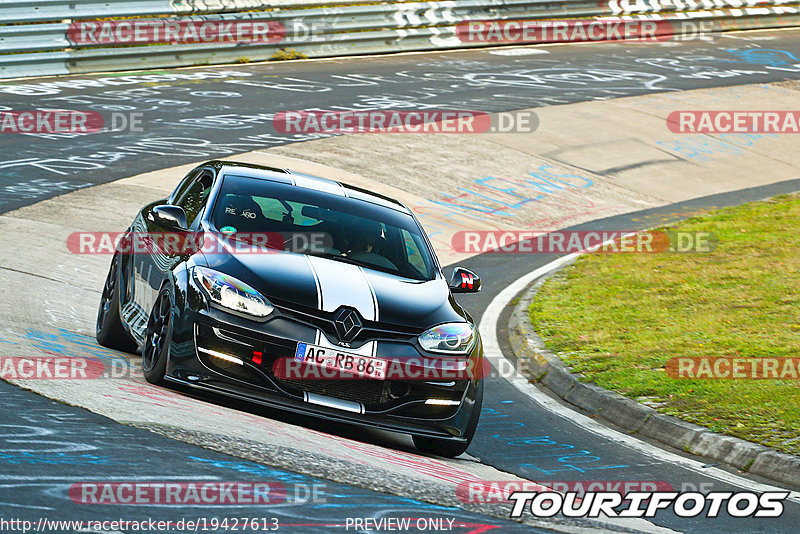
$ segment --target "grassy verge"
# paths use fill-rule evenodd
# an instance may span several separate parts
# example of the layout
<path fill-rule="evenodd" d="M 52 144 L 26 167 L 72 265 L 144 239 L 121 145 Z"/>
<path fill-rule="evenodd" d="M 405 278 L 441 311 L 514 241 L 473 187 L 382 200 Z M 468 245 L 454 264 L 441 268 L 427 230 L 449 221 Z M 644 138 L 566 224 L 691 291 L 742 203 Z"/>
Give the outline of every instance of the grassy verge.
<path fill-rule="evenodd" d="M 650 405 L 659 410 L 720 432 L 763 444 L 782 451 L 800 455 L 800 380 L 709 380 L 677 379 L 667 376 L 664 365 L 672 357 L 799 357 L 800 349 L 800 196 L 791 195 L 718 211 L 680 223 L 679 230 L 713 232 L 720 241 L 716 250 L 708 254 L 592 254 L 581 257 L 578 262 L 547 282 L 532 303 L 529 313 L 534 326 L 548 346 L 573 369 L 599 385 Z"/>

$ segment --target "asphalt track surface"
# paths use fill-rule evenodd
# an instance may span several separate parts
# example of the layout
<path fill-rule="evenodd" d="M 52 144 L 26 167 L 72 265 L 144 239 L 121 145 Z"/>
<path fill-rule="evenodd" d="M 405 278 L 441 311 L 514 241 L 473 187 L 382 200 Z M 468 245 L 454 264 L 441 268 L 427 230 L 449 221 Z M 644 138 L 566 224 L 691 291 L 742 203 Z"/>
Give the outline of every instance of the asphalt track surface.
<path fill-rule="evenodd" d="M 491 112 L 670 91 L 799 78 L 800 44 L 797 32 L 776 32 L 768 44 L 736 38 L 678 43 L 673 46 L 634 44 L 581 45 L 548 47 L 548 54 L 503 56 L 484 51 L 405 55 L 306 63 L 253 65 L 160 72 L 148 82 L 91 88 L 52 87 L 53 78 L 0 83 L 1 105 L 13 109 L 66 107 L 110 112 L 107 106 L 130 106 L 144 114 L 145 132 L 96 134 L 71 138 L 4 136 L 0 164 L 0 211 L 7 211 L 70 190 L 174 165 L 298 141 L 298 136 L 281 136 L 270 129 L 271 113 L 289 109 L 382 106 L 386 109 L 424 105 L 434 109 L 467 109 Z M 0 382 L 5 407 L 0 425 L 0 509 L 3 517 L 114 518 L 120 515 L 117 507 L 87 509 L 64 498 L 64 485 L 75 481 L 146 477 L 256 480 L 266 478 L 300 484 L 325 482 L 219 454 L 120 425 L 80 409 L 63 406 Z M 569 420 L 540 408 L 502 378 L 488 378 L 482 421 L 468 454 L 502 470 L 536 481 L 662 481 L 677 489 L 737 490 L 706 474 L 658 460 L 579 427 Z M 296 526 L 292 531 L 316 531 L 321 520 L 337 525 L 345 517 L 375 515 L 456 517 L 465 523 L 489 523 L 509 532 L 516 525 L 340 484 L 326 483 L 334 502 L 317 507 L 307 504 L 269 510 L 268 516 Z M 713 206 L 732 205 L 800 189 L 800 183 L 793 181 L 696 200 L 593 222 L 575 228 L 634 229 L 680 219 Z M 492 298 L 517 278 L 553 260 L 554 255 L 484 255 L 460 263 L 479 271 L 485 281 L 484 292 L 459 298 L 478 320 Z M 793 532 L 800 519 L 800 505 L 789 502 L 782 519 L 682 519 L 663 512 L 652 521 L 658 525 L 685 532 Z M 379 432 L 361 433 L 308 420 L 290 420 L 299 424 L 391 446 L 404 446 L 405 442 Z M 218 515 L 218 510 L 194 510 L 181 507 L 135 513 L 174 521 L 183 517 Z M 206 80 L 163 80 L 164 75 L 222 71 L 244 73 Z M 46 441 L 91 446 L 62 457 L 40 447 Z M 60 81 L 124 78 L 100 75 L 64 78 Z M 264 510 L 242 510 L 242 516 L 264 517 Z"/>
<path fill-rule="evenodd" d="M 67 109 L 99 112 L 111 126 L 114 113 L 140 113 L 141 131 L 100 133 L 74 136 L 3 135 L 0 157 L 0 213 L 71 190 L 167 167 L 300 141 L 316 135 L 276 133 L 271 124 L 274 112 L 305 109 L 467 110 L 497 112 L 628 96 L 794 79 L 800 76 L 800 42 L 795 31 L 716 35 L 712 43 L 700 40 L 660 43 L 608 43 L 537 47 L 538 54 L 506 56 L 488 50 L 392 55 L 307 62 L 274 63 L 12 81 L 0 84 L 0 110 Z"/>
<path fill-rule="evenodd" d="M 271 527 L 275 518 L 281 532 L 343 531 L 346 517 L 400 518 L 453 520 L 454 532 L 472 532 L 501 529 L 505 532 L 537 532 L 533 528 L 464 511 L 306 476 L 203 449 L 142 430 L 122 425 L 83 409 L 62 405 L 0 381 L 0 394 L 5 408 L 0 427 L 0 518 L 28 520 L 37 526 L 40 520 L 61 521 L 142 521 L 150 518 L 171 523 L 174 532 L 191 531 L 179 526 L 181 520 L 195 521 L 231 518 L 257 518 L 259 525 Z M 79 504 L 80 492 L 71 494 L 69 488 L 75 484 L 104 482 L 123 481 L 135 483 L 251 483 L 278 482 L 284 486 L 286 500 L 275 504 L 181 505 L 132 506 Z M 52 527 L 39 532 L 63 531 Z"/>

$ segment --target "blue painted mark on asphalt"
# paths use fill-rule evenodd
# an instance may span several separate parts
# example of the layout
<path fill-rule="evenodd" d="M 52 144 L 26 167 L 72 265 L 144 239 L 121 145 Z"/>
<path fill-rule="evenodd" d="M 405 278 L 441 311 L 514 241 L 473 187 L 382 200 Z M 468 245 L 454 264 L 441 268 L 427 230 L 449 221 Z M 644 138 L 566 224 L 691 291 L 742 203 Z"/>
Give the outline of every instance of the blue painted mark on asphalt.
<path fill-rule="evenodd" d="M 789 51 L 778 49 L 766 49 L 761 48 L 757 49 L 728 49 L 726 51 L 738 57 L 741 61 L 751 63 L 776 67 L 791 65 L 800 60 Z"/>
<path fill-rule="evenodd" d="M 592 178 L 575 174 L 558 174 L 553 166 L 544 164 L 532 172 L 528 172 L 526 177 L 517 179 L 499 178 L 491 176 L 476 179 L 465 187 L 459 187 L 459 192 L 451 195 L 441 195 L 435 199 L 427 199 L 425 205 L 413 207 L 413 211 L 420 220 L 431 238 L 449 229 L 460 229 L 480 221 L 492 221 L 495 216 L 517 217 L 521 210 L 527 209 L 544 199 L 556 195 L 556 198 L 563 200 L 564 195 L 582 195 L 579 190 L 593 186 Z"/>
<path fill-rule="evenodd" d="M 305 475 L 299 474 L 277 469 L 264 465 L 248 462 L 222 461 L 212 460 L 193 456 L 189 456 L 190 460 L 210 465 L 214 467 L 233 470 L 242 473 L 254 475 L 283 482 L 307 482 L 313 479 Z"/>
<path fill-rule="evenodd" d="M 580 448 L 574 444 L 555 439 L 548 435 L 527 435 L 527 425 L 523 422 L 511 420 L 509 415 L 491 408 L 483 408 L 479 425 L 479 429 L 504 444 L 504 458 L 521 461 L 518 466 L 536 476 L 568 471 L 583 473 L 590 471 L 628 468 L 629 465 L 616 462 L 607 462 L 599 455 L 588 449 Z"/>
<path fill-rule="evenodd" d="M 128 364 L 127 358 L 112 350 L 104 348 L 98 345 L 93 337 L 77 334 L 64 329 L 59 329 L 54 332 L 47 332 L 36 329 L 30 329 L 18 335 L 23 342 L 30 342 L 32 346 L 46 352 L 56 353 L 68 357 L 100 360 L 106 363 L 115 362 L 120 365 Z M 5 338 L 0 338 L 1 342 L 12 344 L 20 343 L 9 341 Z"/>
<path fill-rule="evenodd" d="M 399 505 L 423 509 L 427 511 L 455 512 L 462 511 L 458 508 L 437 505 L 416 500 L 411 498 L 380 493 L 355 487 L 348 487 L 342 484 L 326 481 L 298 473 L 294 473 L 259 464 L 248 462 L 226 461 L 218 461 L 190 455 L 187 459 L 217 468 L 228 469 L 241 473 L 262 477 L 268 480 L 305 485 L 324 484 L 323 496 L 326 502 L 305 503 L 321 509 L 344 508 L 358 508 L 362 509 L 366 507 L 377 508 L 395 507 Z"/>
<path fill-rule="evenodd" d="M 572 174 L 559 174 L 552 171 L 553 165 L 541 165 L 536 171 L 527 173 L 532 178 L 514 179 L 500 178 L 489 176 L 475 180 L 471 187 L 458 187 L 460 193 L 453 195 L 442 195 L 439 200 L 429 200 L 429 202 L 449 208 L 465 211 L 478 218 L 485 218 L 480 215 L 495 215 L 500 214 L 510 217 L 517 217 L 516 211 L 560 191 L 592 187 L 593 182 L 589 177 Z"/>
<path fill-rule="evenodd" d="M 722 134 L 717 137 L 704 136 L 695 138 L 685 138 L 677 140 L 659 141 L 655 143 L 666 151 L 674 154 L 679 158 L 691 161 L 702 162 L 708 161 L 716 157 L 728 155 L 740 155 L 745 153 L 748 147 L 753 146 L 755 141 L 764 138 L 775 138 L 778 134 L 769 134 L 754 133 L 750 134 Z"/>

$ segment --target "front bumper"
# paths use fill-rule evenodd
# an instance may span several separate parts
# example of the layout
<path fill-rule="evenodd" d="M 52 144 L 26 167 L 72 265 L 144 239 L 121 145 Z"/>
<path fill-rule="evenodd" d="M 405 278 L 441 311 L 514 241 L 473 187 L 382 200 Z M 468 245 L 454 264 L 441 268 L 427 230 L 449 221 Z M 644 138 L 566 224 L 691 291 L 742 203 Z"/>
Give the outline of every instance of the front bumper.
<path fill-rule="evenodd" d="M 191 298 L 174 315 L 173 337 L 166 377 L 169 381 L 263 405 L 320 418 L 420 436 L 457 441 L 463 441 L 478 393 L 480 378 L 429 379 L 389 380 L 349 379 L 341 380 L 285 380 L 272 373 L 275 361 L 280 358 L 292 358 L 298 341 L 314 344 L 320 334 L 316 328 L 278 310 L 267 322 L 253 321 L 212 307 L 207 309 L 202 302 Z M 419 358 L 420 354 L 411 344 L 389 339 L 378 341 L 376 357 L 388 359 Z M 478 370 L 482 364 L 482 347 L 479 339 L 468 358 Z M 426 405 L 427 398 L 453 400 L 453 405 Z"/>

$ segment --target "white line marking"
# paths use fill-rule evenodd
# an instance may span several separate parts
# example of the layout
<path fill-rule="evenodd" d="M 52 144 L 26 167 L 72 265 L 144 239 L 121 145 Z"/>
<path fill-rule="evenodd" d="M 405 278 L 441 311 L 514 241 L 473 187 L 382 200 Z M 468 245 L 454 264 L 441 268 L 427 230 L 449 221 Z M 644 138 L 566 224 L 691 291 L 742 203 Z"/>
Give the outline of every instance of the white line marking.
<path fill-rule="evenodd" d="M 542 392 L 514 369 L 513 375 L 504 377 L 515 387 L 545 409 L 592 433 L 646 455 L 658 461 L 673 464 L 724 483 L 759 492 L 790 490 L 767 484 L 759 483 L 714 467 L 704 467 L 704 463 L 678 455 L 612 429 L 586 416 L 563 405 Z M 513 364 L 502 352 L 499 346 L 497 335 L 498 321 L 502 311 L 516 295 L 537 278 L 561 267 L 579 255 L 574 253 L 553 261 L 523 276 L 501 291 L 491 302 L 485 311 L 480 324 L 480 330 L 486 356 L 497 369 L 502 358 L 507 361 L 502 367 L 513 369 Z M 786 500 L 800 504 L 800 493 L 791 491 Z"/>
<path fill-rule="evenodd" d="M 26 505 L 8 502 L 0 502 L 0 505 L 14 507 L 19 508 L 23 508 L 41 510 L 55 510 L 55 508 L 51 507 L 31 505 Z"/>
<path fill-rule="evenodd" d="M 547 50 L 536 48 L 511 48 L 513 49 L 501 50 L 493 50 L 488 52 L 493 55 L 506 56 L 518 56 L 525 55 L 546 54 L 550 54 Z"/>

